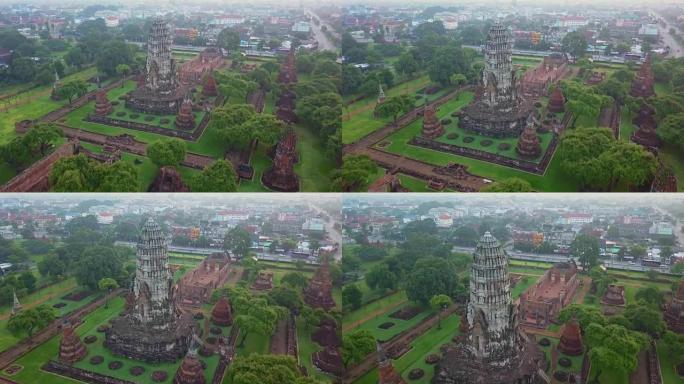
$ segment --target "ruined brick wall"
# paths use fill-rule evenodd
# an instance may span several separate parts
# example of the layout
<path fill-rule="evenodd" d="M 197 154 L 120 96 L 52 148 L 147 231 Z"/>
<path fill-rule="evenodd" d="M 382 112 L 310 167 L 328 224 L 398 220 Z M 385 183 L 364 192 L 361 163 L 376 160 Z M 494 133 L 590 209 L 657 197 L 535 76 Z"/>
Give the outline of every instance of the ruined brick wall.
<path fill-rule="evenodd" d="M 75 155 L 78 151 L 78 140 L 71 140 L 57 148 L 55 151 L 35 163 L 12 179 L 0 188 L 0 192 L 44 192 L 49 190 L 49 175 L 55 162 L 62 158 Z"/>

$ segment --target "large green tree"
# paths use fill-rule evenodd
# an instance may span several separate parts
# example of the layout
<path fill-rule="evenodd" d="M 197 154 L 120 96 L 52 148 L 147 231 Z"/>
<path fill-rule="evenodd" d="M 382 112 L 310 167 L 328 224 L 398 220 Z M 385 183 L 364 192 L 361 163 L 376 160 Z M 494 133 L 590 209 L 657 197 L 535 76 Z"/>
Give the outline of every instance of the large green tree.
<path fill-rule="evenodd" d="M 54 309 L 46 305 L 41 305 L 34 308 L 20 310 L 17 314 L 10 317 L 7 323 L 7 328 L 13 335 L 18 336 L 26 335 L 29 337 L 33 336 L 33 333 L 49 325 L 56 317 Z"/>
<path fill-rule="evenodd" d="M 179 139 L 167 139 L 163 140 L 159 140 L 152 143 L 147 146 L 147 155 L 153 163 L 159 167 L 168 166 L 177 166 L 185 159 L 186 153 L 186 147 L 185 142 Z"/>
<path fill-rule="evenodd" d="M 224 249 L 230 250 L 237 255 L 242 258 L 246 258 L 249 254 L 249 250 L 252 244 L 251 237 L 248 231 L 241 227 L 235 227 L 229 231 L 226 235 L 224 239 Z"/>
<path fill-rule="evenodd" d="M 361 361 L 376 349 L 376 339 L 370 331 L 366 329 L 357 329 L 344 334 L 343 337 L 341 350 L 343 366 L 348 367 Z"/>
<path fill-rule="evenodd" d="M 576 58 L 582 58 L 586 53 L 588 45 L 587 41 L 584 35 L 581 31 L 575 31 L 567 34 L 563 37 L 562 42 L 562 47 L 563 51 L 570 54 Z"/>
<path fill-rule="evenodd" d="M 92 290 L 97 290 L 99 287 L 99 282 L 105 278 L 119 278 L 124 274 L 123 267 L 123 260 L 120 255 L 111 247 L 107 246 L 93 246 L 85 249 L 74 269 L 73 273 L 78 284 Z"/>
<path fill-rule="evenodd" d="M 600 253 L 600 246 L 599 241 L 596 237 L 584 234 L 578 234 L 571 244 L 570 253 L 573 257 L 578 259 L 584 270 L 588 271 L 595 266 L 598 265 L 598 260 Z"/>
<path fill-rule="evenodd" d="M 220 159 L 205 167 L 203 171 L 195 175 L 192 185 L 192 190 L 195 192 L 233 192 L 237 190 L 237 185 L 238 177 L 230 161 Z"/>

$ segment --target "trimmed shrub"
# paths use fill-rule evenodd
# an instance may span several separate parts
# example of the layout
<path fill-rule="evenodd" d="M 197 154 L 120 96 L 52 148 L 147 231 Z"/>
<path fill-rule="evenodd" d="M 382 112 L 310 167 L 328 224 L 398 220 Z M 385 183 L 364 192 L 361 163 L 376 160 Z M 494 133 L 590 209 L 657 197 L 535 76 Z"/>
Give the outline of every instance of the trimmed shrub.
<path fill-rule="evenodd" d="M 91 365 L 97 365 L 101 364 L 104 360 L 104 357 L 100 355 L 97 355 L 90 358 L 89 361 Z"/>
<path fill-rule="evenodd" d="M 483 147 L 488 147 L 492 145 L 494 141 L 487 139 L 480 141 L 480 145 Z"/>
<path fill-rule="evenodd" d="M 497 147 L 498 149 L 502 151 L 509 150 L 511 147 L 512 146 L 508 143 L 500 143 Z"/>
<path fill-rule="evenodd" d="M 450 133 L 446 135 L 447 139 L 454 140 L 458 138 L 459 136 L 459 134 L 455 133 Z"/>
<path fill-rule="evenodd" d="M 469 136 L 467 136 L 463 138 L 463 142 L 466 143 L 470 143 L 474 141 L 474 138 Z"/>

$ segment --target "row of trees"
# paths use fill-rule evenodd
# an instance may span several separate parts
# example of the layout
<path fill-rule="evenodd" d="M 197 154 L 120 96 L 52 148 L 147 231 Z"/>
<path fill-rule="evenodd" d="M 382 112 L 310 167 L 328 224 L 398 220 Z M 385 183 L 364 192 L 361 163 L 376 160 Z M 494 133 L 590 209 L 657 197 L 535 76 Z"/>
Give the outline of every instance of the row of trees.
<path fill-rule="evenodd" d="M 38 124 L 33 127 L 24 135 L 15 137 L 5 144 L 0 147 L 0 158 L 18 172 L 26 168 L 39 159 L 44 157 L 51 152 L 62 138 L 63 134 L 62 130 L 54 124 Z"/>

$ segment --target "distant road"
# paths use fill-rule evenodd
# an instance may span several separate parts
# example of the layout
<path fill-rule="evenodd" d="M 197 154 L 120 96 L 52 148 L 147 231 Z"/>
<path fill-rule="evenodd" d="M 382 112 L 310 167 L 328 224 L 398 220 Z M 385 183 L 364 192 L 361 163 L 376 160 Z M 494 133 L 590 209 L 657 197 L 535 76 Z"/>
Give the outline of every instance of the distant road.
<path fill-rule="evenodd" d="M 568 261 L 572 258 L 566 255 L 550 254 L 539 254 L 522 252 L 516 251 L 511 248 L 507 248 L 506 250 L 510 259 L 528 261 L 555 263 Z M 632 271 L 644 272 L 652 268 L 650 268 L 637 264 L 631 264 L 628 262 L 608 260 L 601 260 L 607 268 Z M 469 253 L 474 251 L 474 247 L 462 247 L 454 246 L 451 251 Z M 665 270 L 666 269 L 657 268 L 662 273 L 669 273 L 669 268 Z"/>
<path fill-rule="evenodd" d="M 283 262 L 294 263 L 298 261 L 302 261 L 307 264 L 318 264 L 316 258 L 314 257 L 304 259 L 291 256 L 287 254 L 274 254 L 261 252 L 256 254 L 257 259 L 261 260 Z M 202 248 L 168 245 L 168 252 L 202 255 L 209 255 L 217 252 L 221 252 L 223 250 L 216 248 Z M 137 245 L 133 242 L 116 241 L 114 245 L 125 246 L 135 248 Z"/>
<path fill-rule="evenodd" d="M 334 34 L 334 30 L 321 18 L 311 10 L 307 10 L 307 13 L 314 18 L 318 19 L 320 23 L 317 25 L 312 22 L 310 24 L 315 37 L 318 43 L 318 50 L 336 51 L 338 50 L 337 46 L 334 44 L 322 30 L 321 27 L 325 25 L 328 31 Z"/>
<path fill-rule="evenodd" d="M 684 49 L 680 43 L 675 40 L 673 36 L 669 34 L 670 28 L 674 28 L 678 32 L 678 28 L 671 25 L 668 22 L 662 15 L 658 13 L 653 14 L 665 22 L 666 26 L 662 27 L 660 23 L 657 23 L 659 30 L 659 32 L 663 39 L 664 44 L 671 47 L 669 56 L 675 58 L 684 57 Z"/>

